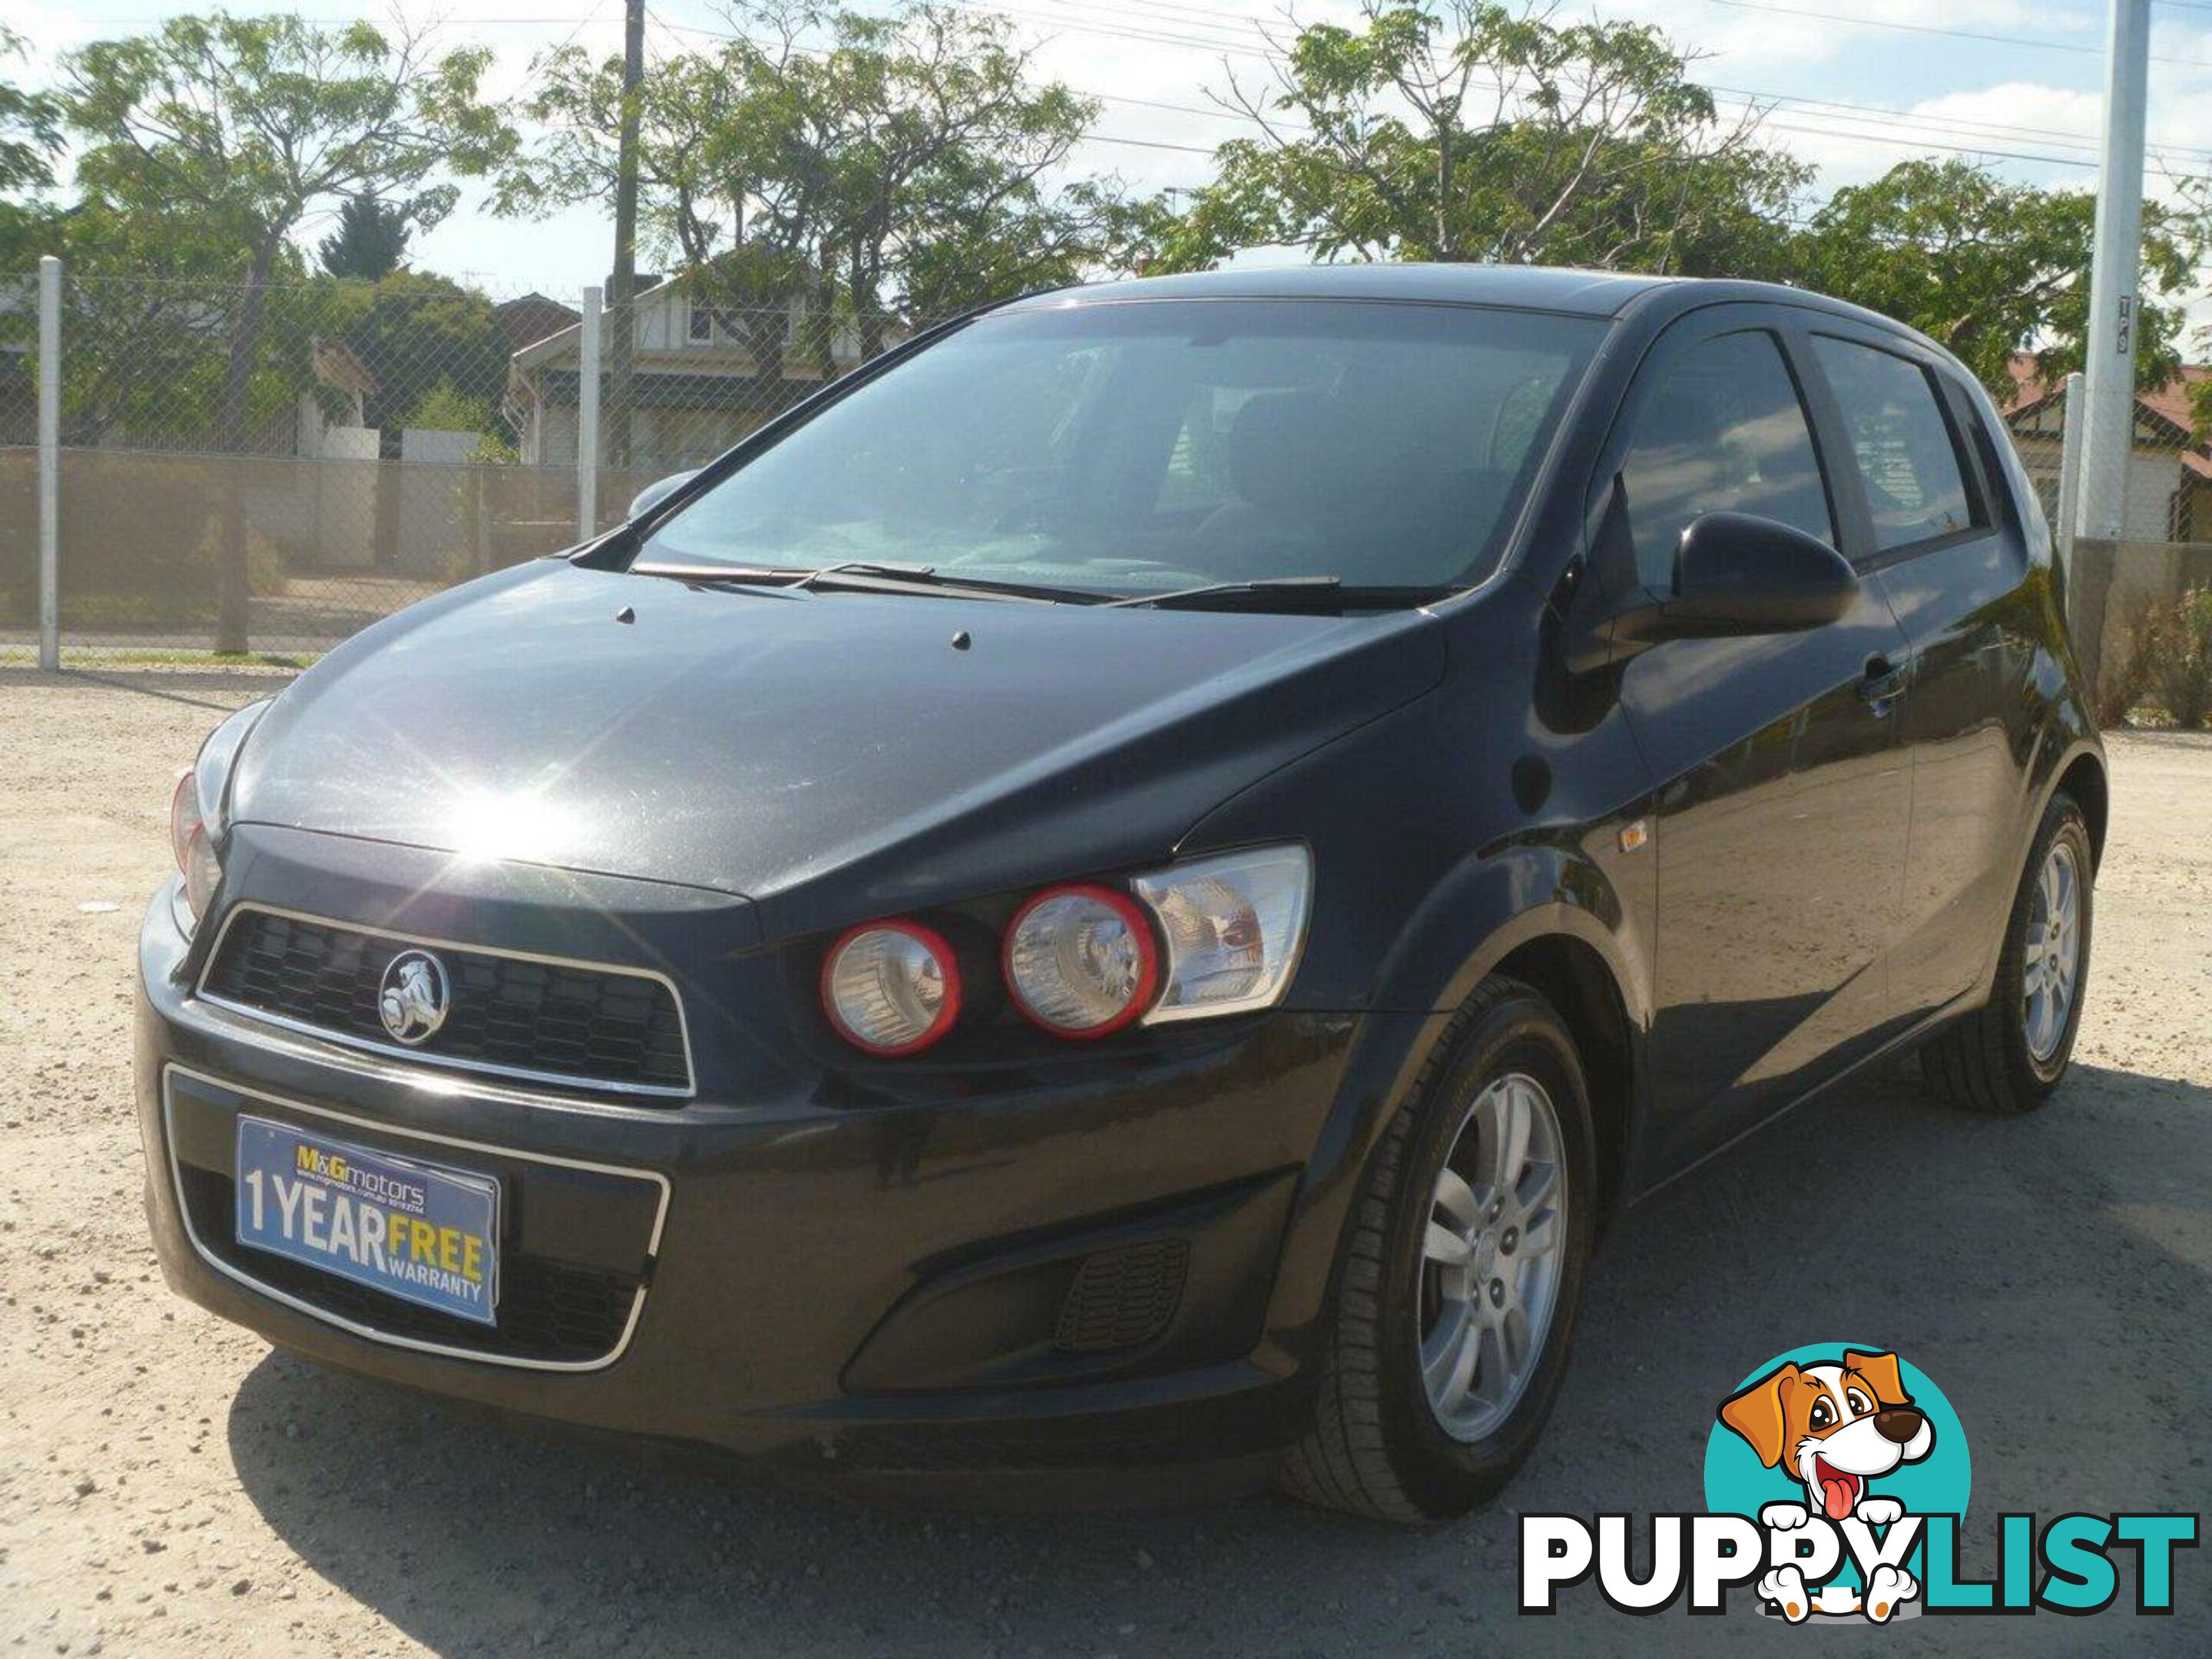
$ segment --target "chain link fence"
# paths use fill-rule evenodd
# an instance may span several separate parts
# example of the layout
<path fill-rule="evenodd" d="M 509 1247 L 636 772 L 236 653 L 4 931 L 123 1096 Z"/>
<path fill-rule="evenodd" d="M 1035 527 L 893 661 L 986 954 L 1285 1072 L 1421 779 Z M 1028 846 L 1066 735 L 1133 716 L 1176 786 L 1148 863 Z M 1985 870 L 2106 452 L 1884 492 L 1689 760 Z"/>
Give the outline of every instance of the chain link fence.
<path fill-rule="evenodd" d="M 653 283 L 621 308 L 594 312 L 595 295 L 492 294 L 441 277 L 404 271 L 376 283 L 320 279 L 265 287 L 64 274 L 59 288 L 56 545 L 60 640 L 69 651 L 312 653 L 455 582 L 568 547 L 620 521 L 637 489 L 699 465 L 918 326 L 793 298 L 775 305 L 738 303 L 702 275 Z M 2168 622 L 2188 593 L 2212 590 L 2212 448 L 2196 440 L 2196 386 L 2209 371 L 2190 371 L 2172 386 L 2138 395 L 2119 540 L 2075 544 L 2069 580 L 2075 638 L 2106 719 L 2183 717 L 2193 692 L 2165 690 L 2175 645 Z M 39 306 L 36 273 L 0 274 L 0 653 L 21 657 L 39 646 Z M 2067 519 L 2066 384 L 2019 385 L 2006 417 L 2054 525 Z"/>
<path fill-rule="evenodd" d="M 2107 725 L 2148 721 L 2197 724 L 2203 717 L 2201 693 L 2191 688 L 2207 641 L 2191 641 L 2187 612 L 2192 594 L 2212 595 L 2212 447 L 2197 437 L 2196 389 L 2212 372 L 2191 368 L 2167 386 L 2136 393 L 2132 448 L 2123 477 L 2103 481 L 2100 507 L 2116 511 L 2120 531 L 2118 540 L 2074 539 L 2068 592 L 2074 640 L 2095 692 L 2100 719 Z M 2069 480 L 2068 398 L 2080 395 L 2079 376 L 2046 388 L 2027 382 L 2007 414 L 2014 438 L 2054 526 L 2063 524 L 2082 482 Z"/>
<path fill-rule="evenodd" d="M 696 466 L 909 331 L 900 320 L 712 300 L 680 278 L 650 287 L 623 307 L 589 317 L 595 295 L 490 294 L 439 277 L 403 272 L 377 283 L 318 279 L 264 288 L 64 274 L 59 309 L 58 592 L 61 641 L 66 650 L 313 653 L 452 583 L 571 546 L 620 521 L 635 492 L 655 479 Z M 19 655 L 38 646 L 38 285 L 35 273 L 0 274 L 0 650 Z"/>

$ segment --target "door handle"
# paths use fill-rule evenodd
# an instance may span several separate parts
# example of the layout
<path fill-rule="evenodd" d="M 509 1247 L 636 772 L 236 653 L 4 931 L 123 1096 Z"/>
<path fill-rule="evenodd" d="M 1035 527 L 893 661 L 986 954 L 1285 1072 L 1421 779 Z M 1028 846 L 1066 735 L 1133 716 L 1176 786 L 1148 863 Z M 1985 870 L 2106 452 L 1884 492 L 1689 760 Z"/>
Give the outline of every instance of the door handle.
<path fill-rule="evenodd" d="M 1884 712 L 1905 689 L 1911 673 L 1911 659 L 1894 660 L 1886 654 L 1877 653 L 1866 659 L 1859 685 L 1860 697 L 1878 712 Z"/>

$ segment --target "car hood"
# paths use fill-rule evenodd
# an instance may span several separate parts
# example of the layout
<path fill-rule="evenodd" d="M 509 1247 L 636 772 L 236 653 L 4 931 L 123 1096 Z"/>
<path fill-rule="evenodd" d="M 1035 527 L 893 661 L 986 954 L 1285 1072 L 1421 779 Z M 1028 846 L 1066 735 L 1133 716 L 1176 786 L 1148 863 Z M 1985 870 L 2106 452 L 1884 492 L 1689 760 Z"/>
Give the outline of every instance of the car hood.
<path fill-rule="evenodd" d="M 230 818 L 692 885 L 755 898 L 771 933 L 1160 858 L 1206 811 L 1273 769 L 1421 694 L 1442 677 L 1441 631 L 1421 612 L 1353 617 L 1097 608 L 948 598 L 705 586 L 540 561 L 456 589 L 373 627 L 325 658 L 280 696 L 244 749 L 232 781 Z"/>

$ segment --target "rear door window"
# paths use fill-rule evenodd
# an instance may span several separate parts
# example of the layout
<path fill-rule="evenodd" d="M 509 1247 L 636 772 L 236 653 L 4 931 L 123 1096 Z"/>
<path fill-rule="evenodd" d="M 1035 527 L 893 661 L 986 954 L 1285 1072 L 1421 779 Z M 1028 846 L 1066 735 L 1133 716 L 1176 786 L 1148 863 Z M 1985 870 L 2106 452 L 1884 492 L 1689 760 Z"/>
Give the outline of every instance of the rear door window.
<path fill-rule="evenodd" d="M 1857 472 L 1865 489 L 1877 550 L 1887 551 L 1962 532 L 1984 521 L 1969 489 L 1954 437 L 1925 369 L 1916 362 L 1880 349 L 1832 337 L 1815 336 L 1814 349 L 1841 410 Z"/>
<path fill-rule="evenodd" d="M 1671 592 L 1680 535 L 1693 519 L 1711 511 L 1735 511 L 1773 519 L 1835 544 L 1836 532 L 1808 418 L 1775 337 L 1760 330 L 1723 335 L 1696 345 L 1665 369 L 1653 393 L 1641 410 L 1620 475 L 1640 581 L 1651 592 Z"/>

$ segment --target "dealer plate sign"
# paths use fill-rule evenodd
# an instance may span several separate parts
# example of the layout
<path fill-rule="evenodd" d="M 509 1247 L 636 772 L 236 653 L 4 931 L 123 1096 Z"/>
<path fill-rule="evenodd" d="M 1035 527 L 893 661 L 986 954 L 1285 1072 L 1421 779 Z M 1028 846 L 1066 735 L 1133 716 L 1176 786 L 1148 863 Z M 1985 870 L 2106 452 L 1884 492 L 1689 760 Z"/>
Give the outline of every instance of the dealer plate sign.
<path fill-rule="evenodd" d="M 405 1301 L 487 1325 L 496 1323 L 499 1183 L 491 1176 L 434 1165 L 301 1130 L 292 1124 L 240 1115 L 236 1141 L 236 1237 L 241 1244 L 264 1250 Z"/>

